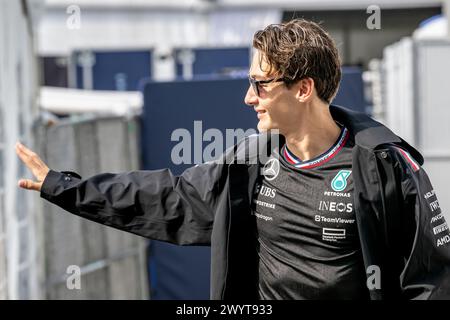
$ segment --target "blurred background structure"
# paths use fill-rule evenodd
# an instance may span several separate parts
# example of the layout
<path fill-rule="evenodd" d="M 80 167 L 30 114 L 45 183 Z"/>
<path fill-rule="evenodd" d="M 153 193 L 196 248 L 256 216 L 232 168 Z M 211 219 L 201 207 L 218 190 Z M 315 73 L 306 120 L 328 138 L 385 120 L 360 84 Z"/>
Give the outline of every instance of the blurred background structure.
<path fill-rule="evenodd" d="M 172 163 L 170 156 L 176 141 L 172 141 L 171 132 L 177 128 L 185 128 L 196 138 L 195 121 L 202 121 L 202 130 L 250 129 L 256 126 L 256 116 L 242 103 L 248 84 L 246 78 L 251 56 L 251 43 L 254 32 L 270 24 L 301 17 L 321 23 L 337 42 L 343 64 L 343 79 L 337 98 L 332 102 L 372 115 L 420 150 L 425 157 L 425 167 L 435 187 L 444 215 L 450 221 L 450 192 L 446 184 L 450 179 L 450 86 L 446 78 L 450 71 L 450 0 L 380 0 L 376 2 L 365 0 L 99 0 L 0 0 L 0 299 L 207 299 L 209 295 L 209 248 L 175 246 L 145 239 L 82 220 L 40 200 L 38 195 L 23 191 L 16 187 L 17 178 L 29 175 L 14 154 L 14 144 L 18 139 L 37 150 L 54 170 L 73 170 L 86 177 L 96 173 L 169 167 L 175 173 L 181 173 L 187 166 Z M 68 266 L 80 266 L 82 283 L 80 290 L 67 288 Z M 200 131 L 199 143 L 205 146 L 204 134 Z"/>
<path fill-rule="evenodd" d="M 37 256 L 34 246 L 34 227 L 37 214 L 33 209 L 36 203 L 32 195 L 17 188 L 17 177 L 26 173 L 25 169 L 21 166 L 13 152 L 15 140 L 21 140 L 29 144 L 32 140 L 32 126 L 33 120 L 39 112 L 36 102 L 39 93 L 38 68 L 34 34 L 37 26 L 41 4 L 35 1 L 31 1 L 25 5 L 24 2 L 1 0 L 0 5 L 0 299 L 26 299 L 36 295 L 38 290 L 38 285 L 33 279 L 37 278 L 35 263 Z"/>

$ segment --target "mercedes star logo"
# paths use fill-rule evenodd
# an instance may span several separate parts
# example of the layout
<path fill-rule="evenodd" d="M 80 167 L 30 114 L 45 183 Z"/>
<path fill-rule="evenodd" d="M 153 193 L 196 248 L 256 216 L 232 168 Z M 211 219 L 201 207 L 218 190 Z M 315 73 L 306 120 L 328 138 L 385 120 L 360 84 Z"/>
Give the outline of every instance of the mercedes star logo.
<path fill-rule="evenodd" d="M 274 158 L 272 158 L 266 163 L 263 170 L 263 174 L 265 178 L 269 181 L 273 180 L 278 176 L 280 169 L 280 164 L 278 159 Z"/>

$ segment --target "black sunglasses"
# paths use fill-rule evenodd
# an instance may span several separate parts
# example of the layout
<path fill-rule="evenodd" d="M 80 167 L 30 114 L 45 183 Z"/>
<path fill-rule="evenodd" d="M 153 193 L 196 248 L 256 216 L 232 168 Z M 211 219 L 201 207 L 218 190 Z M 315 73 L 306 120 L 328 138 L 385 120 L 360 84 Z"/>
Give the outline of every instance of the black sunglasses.
<path fill-rule="evenodd" d="M 259 87 L 260 84 L 265 84 L 277 82 L 283 82 L 285 81 L 283 78 L 279 79 L 260 80 L 256 80 L 250 76 L 248 76 L 249 83 L 250 83 L 253 89 L 253 90 L 258 97 L 260 96 Z"/>

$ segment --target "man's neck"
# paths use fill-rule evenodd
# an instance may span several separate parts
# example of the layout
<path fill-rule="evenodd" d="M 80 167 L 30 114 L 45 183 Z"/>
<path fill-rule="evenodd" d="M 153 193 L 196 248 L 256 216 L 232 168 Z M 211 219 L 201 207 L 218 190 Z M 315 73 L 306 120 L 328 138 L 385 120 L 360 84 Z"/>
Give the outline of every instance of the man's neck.
<path fill-rule="evenodd" d="M 284 130 L 283 129 L 288 149 L 302 161 L 307 161 L 320 155 L 327 151 L 336 141 L 341 133 L 341 129 L 333 119 L 329 111 L 329 105 L 322 103 L 311 104 L 302 107 L 302 113 L 291 127 Z"/>

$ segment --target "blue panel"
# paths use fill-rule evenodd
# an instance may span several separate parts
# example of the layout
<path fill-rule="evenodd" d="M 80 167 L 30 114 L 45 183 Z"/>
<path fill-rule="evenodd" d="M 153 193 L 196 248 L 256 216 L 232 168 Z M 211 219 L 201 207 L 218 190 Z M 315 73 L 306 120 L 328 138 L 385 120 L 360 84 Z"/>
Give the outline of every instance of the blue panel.
<path fill-rule="evenodd" d="M 171 141 L 171 134 L 175 129 L 184 128 L 188 130 L 193 138 L 202 143 L 202 136 L 194 134 L 194 121 L 202 120 L 202 134 L 209 128 L 217 128 L 223 132 L 227 129 L 241 128 L 245 130 L 249 128 L 256 128 L 257 120 L 256 115 L 252 108 L 245 105 L 243 101 L 248 85 L 247 79 L 208 79 L 210 80 L 180 81 L 169 83 L 158 83 L 150 82 L 143 85 L 144 101 L 144 109 L 142 131 L 142 144 L 144 169 L 170 168 L 174 174 L 179 174 L 190 165 L 174 165 L 171 160 L 171 150 L 179 141 Z M 153 299 L 209 299 L 210 273 L 210 247 L 184 247 L 153 241 L 150 249 L 151 253 L 150 268 Z"/>
<path fill-rule="evenodd" d="M 41 56 L 40 59 L 40 64 L 42 65 L 43 75 L 43 86 L 61 87 L 68 88 L 68 81 L 67 66 L 66 64 L 68 59 L 64 56 Z"/>
<path fill-rule="evenodd" d="M 188 299 L 195 300 L 209 300 L 210 274 L 210 248 L 197 246 L 181 247 L 167 243 L 155 241 L 150 241 L 149 254 L 151 285 L 151 299 L 156 300 L 184 300 Z"/>
<path fill-rule="evenodd" d="M 337 95 L 332 103 L 346 107 L 356 111 L 362 112 L 366 112 L 366 105 L 364 95 L 364 86 L 362 78 L 362 70 L 357 67 L 342 67 L 342 78 L 339 90 Z"/>
<path fill-rule="evenodd" d="M 146 168 L 156 169 L 170 167 L 174 173 L 180 173 L 191 165 L 171 165 L 171 150 L 179 141 L 171 141 L 171 133 L 178 128 L 184 128 L 193 133 L 194 121 L 202 121 L 203 132 L 210 128 L 216 128 L 220 130 L 239 128 L 245 129 L 256 128 L 257 120 L 254 110 L 244 104 L 244 98 L 248 85 L 247 79 L 214 79 L 208 80 L 181 81 L 171 82 L 150 82 L 144 85 L 143 142 L 143 157 Z M 203 138 L 192 135 L 197 141 Z M 205 141 L 204 146 L 209 143 Z M 157 154 L 153 150 L 158 150 Z"/>
<path fill-rule="evenodd" d="M 201 48 L 192 49 L 195 59 L 193 66 L 193 75 L 218 74 L 226 74 L 230 72 L 230 70 L 248 70 L 250 63 L 250 49 L 246 46 L 241 48 Z M 176 62 L 176 72 L 177 76 L 182 76 L 182 65 L 177 57 Z M 182 49 L 175 50 L 176 58 Z"/>
<path fill-rule="evenodd" d="M 147 78 L 151 76 L 151 64 L 152 54 L 150 50 L 143 51 L 92 51 L 95 58 L 95 62 L 92 68 L 93 80 L 93 90 L 108 90 L 131 91 L 138 90 L 139 81 L 143 78 Z M 77 58 L 77 66 L 76 70 L 77 84 L 77 88 L 83 88 L 83 70 Z M 81 53 L 75 53 L 76 57 Z"/>

